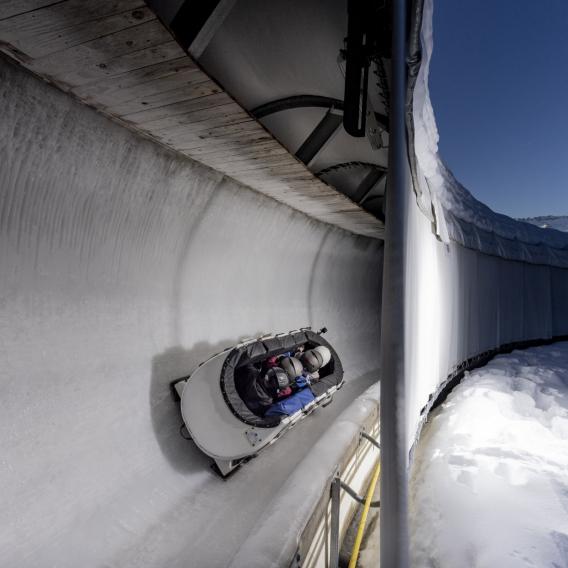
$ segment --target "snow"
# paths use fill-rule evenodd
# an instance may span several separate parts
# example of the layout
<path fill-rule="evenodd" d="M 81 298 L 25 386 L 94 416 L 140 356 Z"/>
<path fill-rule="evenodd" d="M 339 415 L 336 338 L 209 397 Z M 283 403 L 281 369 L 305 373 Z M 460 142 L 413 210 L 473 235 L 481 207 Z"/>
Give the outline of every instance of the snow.
<path fill-rule="evenodd" d="M 411 565 L 419 567 L 554 567 L 568 566 L 568 343 L 558 343 L 497 357 L 486 366 L 468 374 L 426 425 L 414 462 L 410 486 Z"/>
<path fill-rule="evenodd" d="M 548 215 L 546 216 L 539 216 L 535 217 L 518 219 L 518 220 L 523 222 L 532 224 L 542 228 L 554 229 L 559 231 L 568 232 L 568 216 L 556 216 Z"/>
<path fill-rule="evenodd" d="M 420 208 L 430 219 L 435 220 L 436 233 L 443 242 L 455 241 L 469 248 L 510 259 L 560 266 L 568 266 L 568 235 L 553 229 L 544 230 L 529 223 L 524 223 L 495 212 L 473 197 L 471 193 L 458 182 L 444 163 L 438 152 L 439 135 L 430 98 L 428 84 L 429 68 L 434 46 L 432 21 L 433 9 L 433 0 L 425 0 L 423 13 L 421 35 L 422 59 L 414 90 L 412 103 L 414 134 L 414 149 L 416 160 L 416 189 Z"/>

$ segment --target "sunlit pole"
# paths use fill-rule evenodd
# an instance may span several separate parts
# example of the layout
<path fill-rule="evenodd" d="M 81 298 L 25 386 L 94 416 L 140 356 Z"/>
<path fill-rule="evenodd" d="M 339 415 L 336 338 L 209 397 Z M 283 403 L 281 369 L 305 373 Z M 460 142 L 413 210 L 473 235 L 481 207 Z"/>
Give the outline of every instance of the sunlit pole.
<path fill-rule="evenodd" d="M 380 554 L 381 566 L 385 568 L 405 568 L 409 566 L 407 510 L 407 465 L 405 407 L 405 307 L 404 303 L 405 283 L 405 254 L 408 202 L 410 191 L 410 182 L 405 121 L 405 111 L 407 72 L 406 62 L 407 44 L 407 0 L 393 0 L 392 31 L 392 70 L 390 112 L 388 187 L 386 195 L 386 223 L 383 283 L 381 407 L 381 458 L 382 466 L 381 489 Z"/>

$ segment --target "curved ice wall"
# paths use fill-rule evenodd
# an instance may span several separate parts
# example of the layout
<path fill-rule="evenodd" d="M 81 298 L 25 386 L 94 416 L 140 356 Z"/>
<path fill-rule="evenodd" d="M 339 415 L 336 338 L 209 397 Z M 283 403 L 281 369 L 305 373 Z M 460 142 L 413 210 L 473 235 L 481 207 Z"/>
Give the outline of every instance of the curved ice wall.
<path fill-rule="evenodd" d="M 406 377 L 406 412 L 408 449 L 414 443 L 420 424 L 428 409 L 427 405 L 445 379 L 466 359 L 510 343 L 551 338 L 568 334 L 568 234 L 552 230 L 544 230 L 494 212 L 478 201 L 457 182 L 438 155 L 438 133 L 428 91 L 428 75 L 433 46 L 432 14 L 433 0 L 424 0 L 419 38 L 415 37 L 417 50 L 409 58 L 416 63 L 410 74 L 411 97 L 409 102 L 408 127 L 412 175 L 416 196 L 409 201 L 406 267 Z M 419 15 L 421 1 L 414 3 Z"/>
<path fill-rule="evenodd" d="M 178 430 L 181 418 L 169 392 L 169 381 L 188 374 L 199 361 L 246 336 L 308 325 L 329 327 L 328 337 L 342 357 L 348 381 L 378 368 L 382 243 L 353 235 L 315 221 L 125 129 L 12 64 L 0 59 L 0 95 L 2 103 L 0 150 L 0 347 L 2 366 L 2 456 L 0 478 L 4 498 L 1 514 L 0 548 L 4 565 L 22 565 L 22 558 L 39 564 L 77 565 L 86 560 L 101 565 L 129 545 L 139 550 L 147 532 L 177 511 L 180 495 L 188 495 L 189 479 L 201 486 L 208 460 L 193 464 Z"/>

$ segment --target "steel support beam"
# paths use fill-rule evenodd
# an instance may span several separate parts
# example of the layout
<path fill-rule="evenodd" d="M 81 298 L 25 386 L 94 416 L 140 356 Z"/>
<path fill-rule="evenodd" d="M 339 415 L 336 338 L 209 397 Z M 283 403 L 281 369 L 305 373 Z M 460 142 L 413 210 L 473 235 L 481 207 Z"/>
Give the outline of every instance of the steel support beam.
<path fill-rule="evenodd" d="M 329 110 L 324 116 L 308 137 L 306 139 L 296 153 L 296 157 L 305 164 L 308 165 L 328 142 L 336 132 L 342 122 L 342 115 Z"/>
<path fill-rule="evenodd" d="M 384 259 L 382 312 L 382 368 L 380 405 L 382 454 L 381 496 L 382 502 L 380 539 L 380 565 L 389 568 L 407 568 L 409 564 L 407 507 L 408 460 L 406 421 L 405 318 L 405 278 L 407 223 L 411 186 L 409 171 L 405 118 L 407 70 L 406 61 L 408 0 L 398 0 L 392 3 L 392 84 L 390 106 L 389 175 L 386 196 L 386 225 Z"/>
<path fill-rule="evenodd" d="M 369 56 L 370 44 L 372 40 L 368 30 L 369 23 L 368 19 L 369 9 L 367 1 L 355 0 L 348 0 L 348 31 L 346 40 L 345 59 L 345 110 L 343 122 L 346 132 L 355 137 L 364 137 L 366 132 L 366 121 L 368 90 Z"/>
<path fill-rule="evenodd" d="M 255 108 L 250 111 L 253 117 L 260 119 L 275 113 L 287 110 L 299 108 L 326 108 L 339 111 L 343 111 L 344 107 L 344 101 L 329 97 L 313 95 L 298 95 L 280 99 L 266 103 Z M 389 124 L 388 116 L 375 112 L 375 118 L 379 126 L 388 132 Z"/>
<path fill-rule="evenodd" d="M 181 47 L 195 59 L 200 57 L 234 5 L 237 0 L 185 0 L 172 20 L 169 26 Z"/>
<path fill-rule="evenodd" d="M 379 169 L 373 169 L 367 174 L 360 184 L 355 194 L 355 200 L 358 204 L 362 205 L 366 201 L 374 187 L 379 183 L 387 176 L 386 172 Z"/>
<path fill-rule="evenodd" d="M 311 107 L 343 110 L 343 101 L 329 97 L 310 95 L 298 95 L 280 99 L 266 103 L 257 107 L 250 112 L 255 118 L 259 119 L 272 114 L 286 110 L 300 108 L 309 108 Z"/>

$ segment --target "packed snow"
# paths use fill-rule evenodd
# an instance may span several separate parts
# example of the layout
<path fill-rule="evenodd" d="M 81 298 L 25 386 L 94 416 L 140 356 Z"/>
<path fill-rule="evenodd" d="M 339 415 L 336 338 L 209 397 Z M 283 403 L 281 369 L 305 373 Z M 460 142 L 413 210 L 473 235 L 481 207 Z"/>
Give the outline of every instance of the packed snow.
<path fill-rule="evenodd" d="M 412 565 L 418 567 L 456 568 L 568 567 L 568 343 L 558 343 L 497 357 L 486 366 L 467 374 L 425 427 L 413 466 L 410 489 L 410 513 Z"/>
<path fill-rule="evenodd" d="M 455 178 L 438 153 L 439 135 L 429 92 L 429 68 L 434 46 L 434 32 L 432 23 L 434 0 L 425 0 L 424 4 L 420 40 L 421 47 L 418 72 L 413 92 L 412 108 L 415 162 L 414 175 L 419 204 L 423 212 L 434 221 L 437 234 L 443 242 L 455 241 L 467 247 L 501 257 L 530 262 L 560 266 L 568 266 L 568 234 L 552 229 L 544 230 L 529 223 L 524 223 L 495 212 L 479 201 L 466 189 Z"/>

